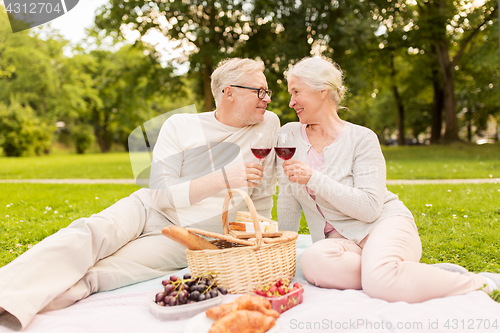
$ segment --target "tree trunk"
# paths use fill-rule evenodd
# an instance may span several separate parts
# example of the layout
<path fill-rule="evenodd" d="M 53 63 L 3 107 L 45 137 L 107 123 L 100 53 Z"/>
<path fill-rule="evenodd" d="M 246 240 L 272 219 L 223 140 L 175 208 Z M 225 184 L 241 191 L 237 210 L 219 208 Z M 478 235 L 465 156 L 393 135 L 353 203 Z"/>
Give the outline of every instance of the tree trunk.
<path fill-rule="evenodd" d="M 454 90 L 454 66 L 450 59 L 448 47 L 445 40 L 442 42 L 436 41 L 436 50 L 443 78 L 444 98 L 445 120 L 446 126 L 445 128 L 444 141 L 449 142 L 458 141 L 458 131 L 455 107 Z"/>
<path fill-rule="evenodd" d="M 401 99 L 399 94 L 396 82 L 396 73 L 394 63 L 394 55 L 392 52 L 391 57 L 390 66 L 390 70 L 392 82 L 392 88 L 395 101 L 398 111 L 398 145 L 402 146 L 405 145 L 405 129 L 404 120 L 405 116 L 404 107 Z"/>
<path fill-rule="evenodd" d="M 442 125 L 442 117 L 444 102 L 444 92 L 438 71 L 435 67 L 432 70 L 433 79 L 434 97 L 434 106 L 432 116 L 431 136 L 430 141 L 432 144 L 438 143 L 441 137 Z"/>
<path fill-rule="evenodd" d="M 103 143 L 102 152 L 105 153 L 109 151 L 111 147 L 111 142 L 112 138 L 110 133 L 109 132 L 109 120 L 110 116 L 109 112 L 106 112 L 104 120 L 102 127 L 102 131 Z"/>
<path fill-rule="evenodd" d="M 469 143 L 472 142 L 472 124 L 471 126 L 472 120 L 470 119 L 468 119 L 467 124 L 467 138 Z"/>
<path fill-rule="evenodd" d="M 93 111 L 94 132 L 94 133 L 101 151 L 103 151 L 104 144 L 101 135 L 100 118 L 99 111 L 95 109 Z"/>
<path fill-rule="evenodd" d="M 205 64 L 205 67 L 203 71 L 203 81 L 204 101 L 205 111 L 212 111 L 213 109 L 213 98 L 211 88 L 211 81 L 210 77 L 212 73 L 212 67 L 213 69 L 212 62 L 208 60 Z"/>

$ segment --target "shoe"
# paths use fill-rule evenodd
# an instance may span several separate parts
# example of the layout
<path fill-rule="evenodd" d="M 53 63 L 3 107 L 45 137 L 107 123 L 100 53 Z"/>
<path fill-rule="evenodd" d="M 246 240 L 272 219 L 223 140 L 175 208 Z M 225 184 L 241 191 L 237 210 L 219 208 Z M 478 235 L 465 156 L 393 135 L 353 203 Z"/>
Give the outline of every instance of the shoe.
<path fill-rule="evenodd" d="M 499 290 L 500 286 L 500 274 L 496 273 L 482 272 L 478 273 L 478 274 L 488 278 L 493 281 L 496 285 L 497 286 L 496 290 Z"/>
<path fill-rule="evenodd" d="M 436 264 L 432 264 L 432 265 L 451 272 L 457 272 L 461 274 L 467 273 L 468 271 L 467 269 L 459 265 L 450 263 L 438 263 Z"/>

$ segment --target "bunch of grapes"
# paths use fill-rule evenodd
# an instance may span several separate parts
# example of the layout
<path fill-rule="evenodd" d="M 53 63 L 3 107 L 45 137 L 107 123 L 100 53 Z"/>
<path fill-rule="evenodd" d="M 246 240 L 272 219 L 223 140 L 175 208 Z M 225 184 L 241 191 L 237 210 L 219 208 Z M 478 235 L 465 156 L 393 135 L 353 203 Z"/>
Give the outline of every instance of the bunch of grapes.
<path fill-rule="evenodd" d="M 155 297 L 156 304 L 163 306 L 173 306 L 193 303 L 217 297 L 219 293 L 224 295 L 227 294 L 227 290 L 221 286 L 217 286 L 215 279 L 215 274 L 210 273 L 206 274 L 203 274 L 193 277 L 188 273 L 183 276 L 182 279 L 174 275 L 170 276 L 170 278 L 162 281 L 162 285 L 164 286 L 164 291 L 157 293 Z"/>

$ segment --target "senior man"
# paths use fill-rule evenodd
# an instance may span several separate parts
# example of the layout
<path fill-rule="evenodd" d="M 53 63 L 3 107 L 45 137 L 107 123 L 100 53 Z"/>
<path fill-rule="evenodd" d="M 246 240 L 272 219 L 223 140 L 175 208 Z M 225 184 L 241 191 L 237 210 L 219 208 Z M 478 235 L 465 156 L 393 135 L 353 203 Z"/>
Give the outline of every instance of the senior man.
<path fill-rule="evenodd" d="M 63 308 L 95 292 L 109 290 L 165 275 L 186 266 L 185 248 L 161 234 L 163 228 L 170 225 L 190 226 L 221 233 L 222 203 L 228 188 L 243 188 L 249 193 L 259 214 L 270 217 L 276 185 L 276 169 L 274 159 L 268 157 L 261 166 L 251 152 L 250 145 L 253 132 L 263 132 L 273 140 L 279 128 L 279 119 L 275 114 L 266 110 L 271 94 L 264 73 L 264 63 L 255 60 L 234 58 L 221 62 L 213 73 L 211 85 L 216 104 L 216 111 L 194 114 L 178 114 L 169 118 L 163 125 L 154 149 L 149 188 L 139 190 L 99 213 L 76 221 L 40 242 L 13 261 L 0 269 L 0 323 L 11 326 L 13 322 L 24 329 L 37 313 Z M 230 218 L 245 207 L 244 201 L 235 199 L 229 210 Z"/>

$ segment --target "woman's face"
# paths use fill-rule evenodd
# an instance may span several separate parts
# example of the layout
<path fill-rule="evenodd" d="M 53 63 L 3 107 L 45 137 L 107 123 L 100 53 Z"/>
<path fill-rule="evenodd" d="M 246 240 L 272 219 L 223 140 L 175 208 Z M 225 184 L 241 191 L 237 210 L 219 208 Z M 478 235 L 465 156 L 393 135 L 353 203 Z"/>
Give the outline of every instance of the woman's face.
<path fill-rule="evenodd" d="M 301 123 L 306 124 L 312 123 L 318 119 L 320 109 L 324 102 L 324 93 L 312 89 L 300 79 L 292 74 L 288 80 L 288 91 L 291 97 L 289 106 L 295 110 Z"/>

